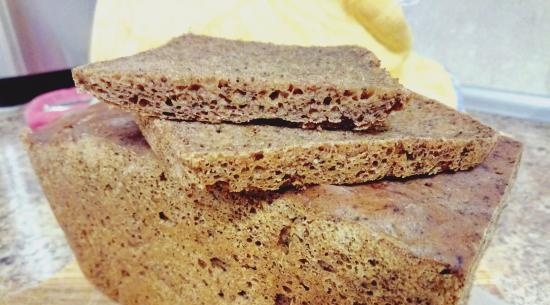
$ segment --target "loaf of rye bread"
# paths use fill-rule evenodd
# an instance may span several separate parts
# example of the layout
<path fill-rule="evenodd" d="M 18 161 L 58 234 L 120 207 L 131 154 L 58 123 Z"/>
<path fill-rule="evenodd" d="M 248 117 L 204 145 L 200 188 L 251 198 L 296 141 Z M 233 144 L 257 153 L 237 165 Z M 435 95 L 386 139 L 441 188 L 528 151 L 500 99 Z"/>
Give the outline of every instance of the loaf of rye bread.
<path fill-rule="evenodd" d="M 458 112 L 432 100 L 416 95 L 402 110 L 391 114 L 388 118 L 387 130 L 371 133 L 348 131 L 324 131 L 264 125 L 208 124 L 196 122 L 181 122 L 137 116 L 136 120 L 149 144 L 160 160 L 164 160 L 171 175 L 202 187 L 212 185 L 223 185 L 233 192 L 248 190 L 275 190 L 287 185 L 299 186 L 319 184 L 355 184 L 379 179 L 386 176 L 401 177 L 423 174 L 433 174 L 446 170 L 463 170 L 471 168 L 484 160 L 496 141 L 496 133 L 490 128 L 481 124 L 466 114 Z"/>
<path fill-rule="evenodd" d="M 380 61 L 368 50 L 356 46 L 312 47 L 286 46 L 267 43 L 248 42 L 187 34 L 173 40 L 161 47 L 132 56 L 78 67 L 73 70 L 73 76 L 76 86 L 102 100 L 144 114 L 163 118 L 214 123 L 227 122 L 241 123 L 259 119 L 281 119 L 297 123 L 306 128 L 316 127 L 363 130 L 383 125 L 388 113 L 401 107 L 409 98 L 406 90 L 380 66 Z"/>
<path fill-rule="evenodd" d="M 520 143 L 501 136 L 494 149 L 483 164 L 470 171 L 440 174 L 432 177 L 346 186 L 321 185 L 297 191 L 238 194 L 219 189 L 203 190 L 170 178 L 155 157 L 130 116 L 99 104 L 25 137 L 31 160 L 45 193 L 86 277 L 109 296 L 123 304 L 254 304 L 258 305 L 319 304 L 447 304 L 465 304 L 475 268 L 503 206 L 503 198 L 513 179 L 521 150 Z"/>

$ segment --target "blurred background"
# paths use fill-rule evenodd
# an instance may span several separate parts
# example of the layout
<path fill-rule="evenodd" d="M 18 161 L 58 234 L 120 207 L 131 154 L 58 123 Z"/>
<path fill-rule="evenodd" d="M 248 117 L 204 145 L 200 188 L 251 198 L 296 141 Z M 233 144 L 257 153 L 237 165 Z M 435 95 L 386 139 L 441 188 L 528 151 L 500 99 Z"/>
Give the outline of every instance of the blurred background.
<path fill-rule="evenodd" d="M 449 0 L 418 0 L 416 5 L 405 6 L 405 13 L 411 27 L 414 39 L 414 48 L 421 53 L 442 63 L 464 84 L 521 92 L 544 95 L 550 94 L 550 13 L 550 1 L 542 0 L 509 1 L 495 0 L 478 1 L 474 0 L 453 1 Z"/>
<path fill-rule="evenodd" d="M 550 101 L 544 97 L 550 95 L 550 25 L 550 2 L 543 0 L 508 1 L 490 0 L 484 1 L 466 0 L 462 1 L 440 0 L 403 0 L 397 2 L 401 5 L 412 34 L 413 49 L 422 55 L 438 62 L 446 68 L 454 78 L 458 93 L 458 107 L 495 112 L 544 120 L 547 114 L 544 109 Z M 4 84 L 11 84 L 5 79 L 63 70 L 85 63 L 91 59 L 106 59 L 104 48 L 112 50 L 112 57 L 131 54 L 143 50 L 143 41 L 152 39 L 145 34 L 141 36 L 135 34 L 136 28 L 145 24 L 148 32 L 153 24 L 162 29 L 163 25 L 178 23 L 183 24 L 176 31 L 199 29 L 198 32 L 206 32 L 200 21 L 184 20 L 193 18 L 181 12 L 181 21 L 161 7 L 178 7 L 173 1 L 134 1 L 129 6 L 113 0 L 111 4 L 100 1 L 94 26 L 94 11 L 97 1 L 37 0 L 0 0 L 0 77 Z M 41 87 L 24 94 L 13 93 L 0 95 L 0 105 L 21 104 L 40 92 Z M 150 16 L 150 20 L 137 23 L 134 17 L 140 17 L 140 8 L 147 7 L 147 2 L 161 8 L 158 17 Z M 54 87 L 57 81 L 61 87 L 71 85 L 67 74 L 55 74 L 40 80 L 53 83 L 45 86 L 44 90 Z M 118 45 L 105 45 L 109 41 L 105 33 L 113 32 L 110 39 L 122 37 L 120 32 L 129 32 Z M 519 99 L 523 100 L 524 114 L 518 113 L 517 104 Z M 502 91 L 524 93 L 523 97 L 516 95 L 502 96 Z M 495 89 L 499 92 L 477 92 L 476 87 Z M 207 8 L 198 3 L 191 5 L 198 11 Z M 232 4 L 224 4 L 208 10 L 225 9 Z M 115 28 L 109 18 L 119 21 Z M 500 102 L 502 109 L 496 109 L 494 104 Z M 160 35 L 159 41 L 164 41 L 169 38 Z M 161 42 L 152 41 L 150 47 L 155 46 Z M 163 21 L 162 13 L 169 21 Z M 213 18 L 211 14 L 202 19 Z"/>

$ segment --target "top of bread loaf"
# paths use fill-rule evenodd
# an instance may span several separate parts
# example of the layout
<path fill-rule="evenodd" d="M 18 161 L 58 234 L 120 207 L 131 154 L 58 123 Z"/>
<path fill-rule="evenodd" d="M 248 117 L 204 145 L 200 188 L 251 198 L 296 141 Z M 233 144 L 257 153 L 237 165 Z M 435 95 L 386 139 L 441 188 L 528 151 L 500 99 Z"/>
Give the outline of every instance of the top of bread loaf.
<path fill-rule="evenodd" d="M 76 86 L 93 94 L 101 100 L 152 116 L 170 119 L 195 120 L 213 123 L 226 122 L 246 122 L 257 119 L 281 119 L 302 124 L 306 128 L 320 127 L 361 130 L 383 125 L 388 113 L 401 107 L 408 99 L 408 92 L 380 66 L 380 62 L 373 53 L 363 48 L 354 46 L 308 47 L 232 40 L 187 34 L 172 40 L 164 46 L 135 55 L 104 62 L 94 63 L 72 69 Z"/>
<path fill-rule="evenodd" d="M 521 146 L 517 141 L 501 136 L 492 152 L 482 164 L 471 171 L 441 174 L 431 177 L 380 182 L 351 186 L 320 185 L 301 191 L 292 190 L 276 194 L 276 199 L 265 203 L 265 208 L 280 205 L 305 207 L 319 218 L 368 228 L 372 232 L 384 237 L 415 255 L 448 265 L 452 272 L 467 272 L 474 266 L 485 241 L 485 234 L 489 233 L 502 206 L 502 198 L 513 178 L 521 152 Z M 105 166 L 116 162 L 117 156 L 132 156 L 130 162 L 133 167 L 157 162 L 129 114 L 99 104 L 59 120 L 34 133 L 26 135 L 28 145 L 45 145 L 55 147 L 70 147 L 89 156 L 113 156 L 113 160 L 96 160 Z M 213 201 L 205 204 L 216 206 L 216 200 L 230 200 L 229 206 L 249 201 L 246 194 L 236 194 L 225 197 L 211 195 L 205 190 L 194 190 L 202 193 Z M 34 153 L 43 154 L 49 153 L 38 148 Z M 261 211 L 261 203 L 254 212 Z"/>
<path fill-rule="evenodd" d="M 29 143 L 49 145 L 57 145 L 62 146 L 69 142 L 77 142 L 84 139 L 100 137 L 103 142 L 109 142 L 136 151 L 149 151 L 149 145 L 143 137 L 138 127 L 130 115 L 120 110 L 114 109 L 103 103 L 84 109 L 71 112 L 34 132 L 25 135 Z"/>

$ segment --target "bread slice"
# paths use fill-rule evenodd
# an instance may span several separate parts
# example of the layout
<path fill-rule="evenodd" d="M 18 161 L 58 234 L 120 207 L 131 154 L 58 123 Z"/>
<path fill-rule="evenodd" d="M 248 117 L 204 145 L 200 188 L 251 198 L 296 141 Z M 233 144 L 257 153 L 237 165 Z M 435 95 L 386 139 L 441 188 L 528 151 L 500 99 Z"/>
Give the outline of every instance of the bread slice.
<path fill-rule="evenodd" d="M 386 176 L 403 177 L 422 174 L 433 174 L 446 170 L 461 170 L 468 169 L 482 162 L 496 141 L 496 134 L 492 129 L 479 123 L 466 114 L 460 113 L 436 102 L 416 95 L 402 111 L 391 113 L 388 119 L 388 130 L 376 133 L 362 133 L 350 131 L 323 131 L 263 125 L 207 124 L 196 122 L 180 122 L 144 117 L 136 118 L 148 142 L 159 158 L 165 161 L 170 174 L 203 187 L 218 184 L 226 185 L 230 191 L 236 192 L 246 190 L 275 190 L 287 185 L 300 186 L 316 184 L 352 184 L 375 180 Z"/>
<path fill-rule="evenodd" d="M 259 305 L 304 304 L 465 304 L 474 271 L 503 205 L 503 197 L 512 181 L 520 153 L 520 144 L 508 138 L 500 137 L 493 151 L 482 165 L 468 171 L 400 181 L 388 181 L 352 186 L 321 185 L 298 191 L 236 194 L 217 189 L 202 190 L 167 176 L 129 115 L 97 105 L 82 113 L 61 120 L 27 137 L 29 154 L 44 191 L 85 275 L 102 291 L 123 304 L 255 304 Z"/>
<path fill-rule="evenodd" d="M 77 87 L 107 102 L 144 114 L 163 118 L 214 123 L 227 122 L 241 123 L 259 119 L 280 119 L 297 123 L 306 128 L 316 127 L 363 130 L 383 125 L 388 113 L 401 107 L 407 100 L 408 92 L 380 66 L 380 61 L 368 50 L 356 46 L 314 47 L 286 46 L 255 42 L 249 42 L 186 34 L 159 48 L 132 56 L 78 67 L 73 70 L 73 77 Z"/>

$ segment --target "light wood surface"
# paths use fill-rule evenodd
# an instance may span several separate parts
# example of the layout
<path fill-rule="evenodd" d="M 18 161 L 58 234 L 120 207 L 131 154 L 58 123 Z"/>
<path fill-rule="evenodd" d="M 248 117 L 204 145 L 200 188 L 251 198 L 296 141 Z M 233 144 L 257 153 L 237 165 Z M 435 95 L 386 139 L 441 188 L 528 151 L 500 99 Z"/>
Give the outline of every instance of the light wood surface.
<path fill-rule="evenodd" d="M 0 305 L 116 305 L 117 303 L 111 300 L 102 294 L 91 284 L 85 279 L 77 264 L 74 262 L 67 266 L 51 278 L 35 287 L 16 293 L 11 293 L 0 298 Z M 496 287 L 491 281 L 490 271 L 481 269 L 477 273 L 474 287 L 469 305 L 506 305 L 488 292 L 497 293 Z"/>
<path fill-rule="evenodd" d="M 72 262 L 54 276 L 35 287 L 16 293 L 9 294 L 4 297 L 4 300 L 0 300 L 0 305 L 114 305 L 118 304 L 102 294 L 90 283 L 85 279 L 76 262 Z"/>

